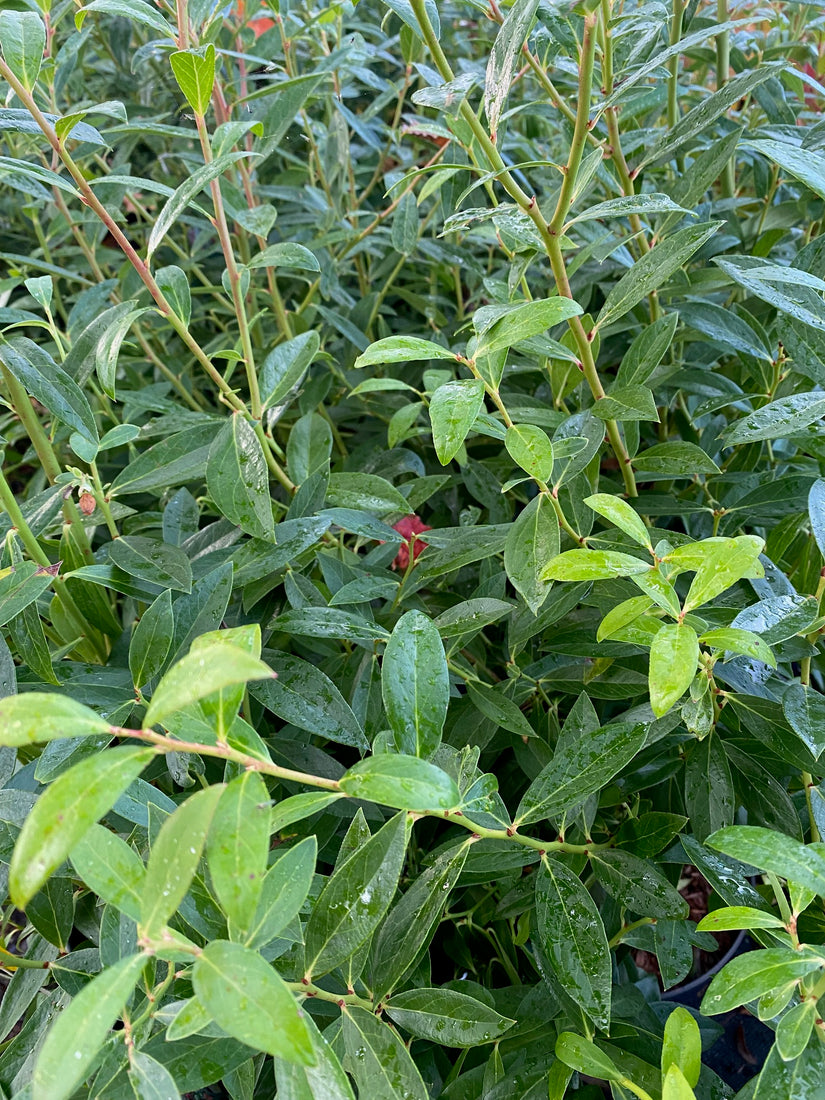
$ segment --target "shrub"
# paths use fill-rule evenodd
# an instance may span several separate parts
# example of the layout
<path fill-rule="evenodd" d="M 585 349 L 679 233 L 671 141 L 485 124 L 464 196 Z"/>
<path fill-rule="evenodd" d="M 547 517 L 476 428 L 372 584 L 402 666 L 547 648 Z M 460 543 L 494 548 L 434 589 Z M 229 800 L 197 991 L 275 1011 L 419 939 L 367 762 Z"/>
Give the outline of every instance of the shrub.
<path fill-rule="evenodd" d="M 711 1100 L 733 1092 L 700 1058 L 721 1031 L 713 1018 L 748 1005 L 776 1034 L 748 1098 L 791 1100 L 825 1090 L 820 997 L 825 995 L 825 772 L 821 637 L 825 539 L 823 199 L 821 12 L 799 3 L 727 12 L 725 5 L 516 0 L 514 4 L 221 5 L 211 0 L 93 0 L 87 4 L 3 5 L 0 187 L 3 560 L 0 564 L 0 803 L 5 991 L 0 1008 L 0 1095 L 24 1099 L 175 1097 L 221 1081 L 232 1100 L 427 1100 L 531 1100 L 602 1095 Z M 753 945 L 714 976 L 698 1013 L 662 999 L 725 934 L 745 929 Z M 685 899 L 687 881 L 705 883 L 700 912 Z"/>

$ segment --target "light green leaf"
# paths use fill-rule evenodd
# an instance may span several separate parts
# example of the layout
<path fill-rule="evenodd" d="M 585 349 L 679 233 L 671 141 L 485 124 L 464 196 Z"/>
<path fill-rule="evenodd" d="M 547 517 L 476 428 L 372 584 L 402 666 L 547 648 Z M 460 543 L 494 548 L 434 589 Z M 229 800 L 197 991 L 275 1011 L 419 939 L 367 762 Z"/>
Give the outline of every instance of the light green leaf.
<path fill-rule="evenodd" d="M 162 670 L 171 649 L 174 631 L 174 617 L 170 590 L 166 588 L 147 609 L 135 626 L 129 649 L 129 665 L 134 685 L 138 688 L 145 686 Z"/>
<path fill-rule="evenodd" d="M 155 750 L 151 748 L 120 746 L 82 760 L 61 774 L 41 795 L 26 820 L 15 845 L 9 871 L 9 893 L 16 906 L 22 909 L 63 861 L 92 825 L 109 810 L 151 760 Z"/>
<path fill-rule="evenodd" d="M 683 1005 L 678 1005 L 668 1017 L 665 1024 L 661 1062 L 662 1075 L 666 1075 L 672 1065 L 678 1067 L 691 1088 L 695 1087 L 698 1082 L 701 1070 L 701 1037 L 699 1027 L 693 1015 Z"/>
<path fill-rule="evenodd" d="M 650 536 L 646 526 L 637 513 L 627 502 L 616 496 L 609 494 L 596 494 L 585 498 L 584 503 L 599 515 L 603 517 L 627 534 L 642 546 L 651 547 Z"/>
<path fill-rule="evenodd" d="M 815 999 L 808 999 L 792 1008 L 782 1016 L 776 1028 L 776 1047 L 784 1062 L 793 1061 L 801 1055 L 807 1046 L 819 1014 Z"/>
<path fill-rule="evenodd" d="M 37 81 L 46 44 L 46 30 L 40 17 L 36 12 L 26 11 L 6 10 L 0 12 L 0 43 L 4 59 L 9 68 L 27 90 L 31 91 Z"/>
<path fill-rule="evenodd" d="M 319 272 L 320 266 L 317 257 L 306 247 L 294 242 L 279 242 L 269 246 L 252 258 L 247 266 L 251 269 L 264 268 L 288 268 L 300 270 Z"/>
<path fill-rule="evenodd" d="M 574 549 L 563 553 L 552 560 L 543 571 L 542 578 L 548 580 L 574 581 L 608 579 L 646 573 L 651 570 L 651 566 L 643 560 L 624 553 L 585 549 Z"/>
<path fill-rule="evenodd" d="M 764 547 L 764 541 L 757 536 L 743 535 L 732 539 L 706 540 L 694 546 L 700 562 L 693 580 L 683 606 L 686 613 L 709 602 L 743 577 L 760 575 L 759 557 Z M 685 548 L 678 548 L 666 556 L 666 560 L 677 565 L 689 560 L 690 551 Z M 684 549 L 685 555 L 679 553 Z"/>
<path fill-rule="evenodd" d="M 89 888 L 107 903 L 112 905 L 135 921 L 139 920 L 141 899 L 145 875 L 145 869 L 142 861 L 133 848 L 114 832 L 98 824 L 93 824 L 80 841 L 72 847 L 69 854 L 71 861 L 77 872 Z"/>
<path fill-rule="evenodd" d="M 347 1006 L 343 1014 L 343 1036 L 349 1064 L 359 1090 L 359 1095 L 375 1100 L 428 1100 L 429 1093 L 409 1052 L 398 1034 L 374 1014 L 356 1006 Z"/>
<path fill-rule="evenodd" d="M 274 1063 L 275 1076 L 280 1100 L 354 1100 L 353 1090 L 336 1054 L 325 1036 L 320 1033 L 309 1014 L 305 1013 L 303 1017 L 312 1046 L 314 1064 L 308 1065 L 288 1062 L 276 1056 Z"/>
<path fill-rule="evenodd" d="M 776 659 L 769 647 L 758 635 L 750 631 L 734 627 L 727 627 L 707 631 L 698 637 L 701 644 L 745 655 L 761 661 L 775 668 L 776 664 Z"/>
<path fill-rule="evenodd" d="M 138 23 L 145 25 L 158 32 L 165 38 L 173 38 L 174 34 L 171 27 L 165 21 L 157 10 L 144 0 L 90 0 L 92 1 L 75 14 L 75 23 L 80 31 L 87 12 L 97 11 L 117 16 Z"/>
<path fill-rule="evenodd" d="M 311 889 L 315 872 L 317 853 L 317 841 L 315 836 L 309 836 L 292 847 L 286 849 L 279 855 L 264 877 L 254 918 L 244 939 L 247 947 L 254 948 L 264 947 L 273 941 L 298 915 Z"/>
<path fill-rule="evenodd" d="M 486 306 L 476 311 L 472 323 L 479 338 L 475 353 L 476 358 L 485 357 L 541 334 L 551 327 L 583 312 L 582 307 L 569 297 L 558 296 L 550 298 L 541 299 L 504 306 Z"/>
<path fill-rule="evenodd" d="M 543 482 L 549 481 L 552 476 L 554 460 L 552 443 L 546 433 L 539 427 L 529 424 L 525 425 L 515 425 L 507 429 L 505 445 L 512 459 L 527 473 L 532 477 Z"/>
<path fill-rule="evenodd" d="M 556 1057 L 564 1064 L 574 1070 L 602 1080 L 620 1082 L 623 1076 L 614 1062 L 591 1041 L 573 1032 L 562 1032 L 558 1037 L 555 1048 Z"/>
<path fill-rule="evenodd" d="M 430 399 L 429 412 L 432 427 L 433 441 L 437 456 L 442 465 L 449 463 L 457 454 L 483 405 L 484 399 L 484 383 L 477 379 L 465 379 L 451 381 L 439 386 Z"/>
<path fill-rule="evenodd" d="M 422 339 L 406 336 L 391 336 L 373 343 L 368 349 L 357 358 L 354 365 L 356 369 L 371 365 L 439 359 L 456 360 L 456 354 L 444 347 Z"/>
<path fill-rule="evenodd" d="M 206 47 L 197 50 L 193 49 L 176 51 L 170 55 L 170 62 L 175 78 L 189 105 L 197 115 L 204 116 L 210 104 L 215 75 L 215 46 L 210 42 Z"/>
<path fill-rule="evenodd" d="M 771 872 L 809 889 L 819 896 L 825 896 L 825 858 L 813 849 L 788 836 L 762 826 L 729 826 L 715 832 L 707 838 L 706 845 L 762 870 Z"/>
<path fill-rule="evenodd" d="M 196 959 L 192 980 L 197 998 L 223 1030 L 246 1045 L 292 1062 L 308 1065 L 314 1061 L 313 1048 L 306 1024 L 291 993 L 281 977 L 259 954 L 239 944 L 214 939 Z"/>
<path fill-rule="evenodd" d="M 785 438 L 804 431 L 811 425 L 825 417 L 825 395 L 821 392 L 812 392 L 793 394 L 773 401 L 747 416 L 734 422 L 724 433 L 725 444 L 729 446 L 756 442 L 761 440 Z"/>
<path fill-rule="evenodd" d="M 662 717 L 684 693 L 689 687 L 696 673 L 699 651 L 699 645 L 695 630 L 685 622 L 664 624 L 654 637 L 651 647 L 649 677 L 651 707 L 656 717 Z"/>
<path fill-rule="evenodd" d="M 210 875 L 215 894 L 225 914 L 238 929 L 245 930 L 252 925 L 267 868 L 271 816 L 268 790 L 262 778 L 255 771 L 248 771 L 231 781 L 222 794 L 212 818 L 207 844 L 207 856 Z"/>
<path fill-rule="evenodd" d="M 143 721 L 143 728 L 148 729 L 174 713 L 218 690 L 234 685 L 273 677 L 273 672 L 266 665 L 237 646 L 227 643 L 197 650 L 182 659 L 165 674 L 155 690 Z"/>
<path fill-rule="evenodd" d="M 126 956 L 93 978 L 58 1016 L 48 1032 L 35 1062 L 31 1087 L 32 1100 L 68 1100 L 83 1081 L 126 1003 L 147 960 L 143 954 Z"/>
<path fill-rule="evenodd" d="M 785 947 L 750 952 L 733 959 L 713 979 L 701 1002 L 700 1011 L 706 1015 L 715 1015 L 727 1012 L 756 999 L 765 993 L 820 968 L 823 960 L 813 953 L 797 952 Z"/>
<path fill-rule="evenodd" d="M 108 722 L 101 718 L 90 709 L 67 696 L 44 692 L 9 695 L 0 701 L 0 744 L 7 746 L 18 746 L 64 738 L 90 736 L 109 733 L 111 728 Z"/>
<path fill-rule="evenodd" d="M 601 420 L 636 421 L 649 421 L 658 422 L 659 418 L 652 390 L 645 386 L 613 387 L 610 392 L 595 403 L 591 410 L 592 414 Z"/>
<path fill-rule="evenodd" d="M 342 791 L 349 796 L 411 811 L 446 810 L 455 808 L 460 803 L 460 793 L 453 779 L 440 768 L 415 756 L 396 754 L 380 754 L 360 761 L 348 770 L 339 782 Z"/>
<path fill-rule="evenodd" d="M 733 906 L 715 910 L 703 917 L 697 926 L 697 931 L 709 931 L 709 932 L 757 928 L 784 928 L 783 921 L 767 912 L 744 906 Z"/>

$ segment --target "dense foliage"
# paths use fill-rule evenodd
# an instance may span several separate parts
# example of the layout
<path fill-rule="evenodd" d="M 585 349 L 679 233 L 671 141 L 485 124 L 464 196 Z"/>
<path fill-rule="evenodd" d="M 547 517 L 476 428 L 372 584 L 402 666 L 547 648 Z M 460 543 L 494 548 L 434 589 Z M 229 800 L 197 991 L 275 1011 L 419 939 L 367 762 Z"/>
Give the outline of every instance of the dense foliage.
<path fill-rule="evenodd" d="M 794 1100 L 825 1095 L 825 784 L 821 597 L 825 591 L 825 252 L 817 235 L 825 202 L 824 20 L 820 6 L 550 0 L 301 2 L 270 7 L 212 0 L 21 0 L 0 10 L 0 327 L 2 561 L 0 565 L 0 968 L 0 1098 L 171 1099 L 221 1081 L 232 1100 L 591 1100 L 595 1097 L 716 1100 L 734 1093 L 700 1058 L 721 1033 L 714 1019 L 745 1005 L 776 1033 L 762 1071 L 738 1093 L 749 1100 Z M 698 1012 L 664 999 L 744 930 L 752 939 L 713 979 Z M 703 911 L 687 905 L 687 882 L 706 884 Z"/>

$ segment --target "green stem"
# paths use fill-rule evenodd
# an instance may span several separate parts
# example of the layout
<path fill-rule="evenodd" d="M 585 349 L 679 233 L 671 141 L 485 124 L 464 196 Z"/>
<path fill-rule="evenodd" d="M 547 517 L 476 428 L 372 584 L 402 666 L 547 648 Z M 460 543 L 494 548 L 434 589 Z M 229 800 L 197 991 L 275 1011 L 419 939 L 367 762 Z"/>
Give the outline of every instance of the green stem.
<path fill-rule="evenodd" d="M 715 40 L 716 50 L 716 85 L 718 91 L 728 82 L 730 66 L 730 54 L 729 31 L 723 31 L 717 35 Z M 734 161 L 732 157 L 725 164 L 720 180 L 722 195 L 728 198 L 733 197 L 735 190 Z M 728 22 L 728 5 L 727 0 L 717 0 L 717 22 L 722 25 Z"/>
<path fill-rule="evenodd" d="M 623 940 L 626 934 L 638 928 L 655 923 L 655 918 L 647 917 L 643 917 L 624 925 L 610 940 L 608 945 L 611 949 L 619 945 Z"/>
<path fill-rule="evenodd" d="M 815 785 L 811 772 L 803 771 L 801 777 L 806 800 L 811 830 L 811 841 L 817 841 L 821 838 L 813 808 L 812 795 L 812 790 Z M 800 683 L 806 687 L 810 687 L 811 671 L 811 657 L 806 657 L 800 663 Z M 825 590 L 825 570 L 819 577 L 816 593 L 816 597 L 819 609 Z M 813 645 L 818 641 L 819 632 L 814 632 L 806 637 L 809 644 Z"/>
<path fill-rule="evenodd" d="M 108 498 L 105 493 L 99 474 L 97 463 L 93 461 L 89 463 L 95 489 L 95 498 L 103 516 L 110 536 L 114 539 L 119 538 L 119 532 L 113 517 Z"/>
<path fill-rule="evenodd" d="M 669 59 L 668 65 L 669 69 L 667 113 L 668 128 L 672 129 L 678 121 L 679 117 L 678 96 L 679 56 L 675 55 Z M 683 16 L 685 5 L 684 0 L 673 0 L 670 33 L 670 45 L 675 46 L 681 38 Z"/>

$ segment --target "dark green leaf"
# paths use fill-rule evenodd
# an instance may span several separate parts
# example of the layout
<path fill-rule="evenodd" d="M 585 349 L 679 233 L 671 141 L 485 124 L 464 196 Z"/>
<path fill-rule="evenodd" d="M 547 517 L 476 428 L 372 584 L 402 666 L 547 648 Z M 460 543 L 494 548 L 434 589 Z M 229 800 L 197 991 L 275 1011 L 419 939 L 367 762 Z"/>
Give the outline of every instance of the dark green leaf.
<path fill-rule="evenodd" d="M 439 745 L 448 705 L 449 683 L 444 647 L 437 629 L 428 617 L 417 611 L 409 611 L 399 619 L 387 644 L 382 664 L 381 686 L 384 704 L 398 751 L 412 755 L 426 757 L 431 755 Z"/>
<path fill-rule="evenodd" d="M 224 425 L 210 448 L 206 469 L 207 489 L 222 515 L 252 536 L 275 542 L 274 522 L 269 488 L 267 467 L 261 444 L 250 423 L 239 414 L 234 414 Z"/>
<path fill-rule="evenodd" d="M 498 1040 L 515 1022 L 502 1016 L 496 1011 L 474 998 L 450 989 L 424 988 L 397 993 L 385 1004 L 385 1011 L 394 1022 L 418 1038 L 426 1039 L 448 1047 L 470 1047 Z"/>

